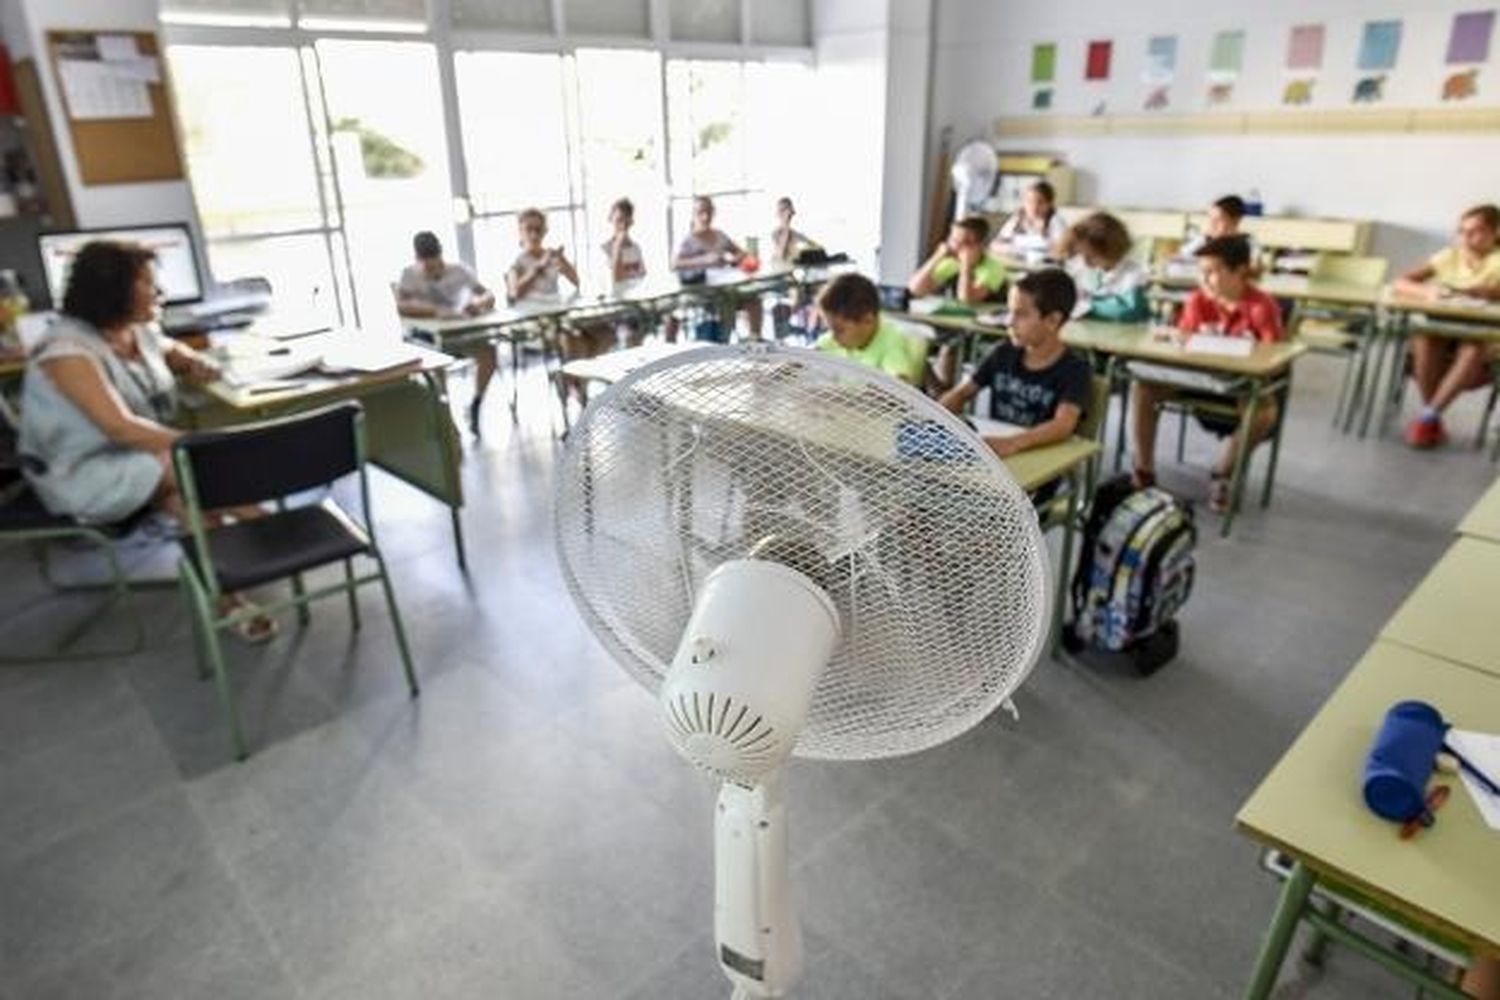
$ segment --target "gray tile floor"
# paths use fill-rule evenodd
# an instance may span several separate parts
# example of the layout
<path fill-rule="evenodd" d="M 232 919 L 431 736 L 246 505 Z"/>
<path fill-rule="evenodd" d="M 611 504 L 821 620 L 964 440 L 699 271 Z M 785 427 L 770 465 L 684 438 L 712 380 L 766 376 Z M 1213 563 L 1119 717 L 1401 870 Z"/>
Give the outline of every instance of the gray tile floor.
<path fill-rule="evenodd" d="M 0 668 L 0 997 L 627 997 L 638 1000 L 727 996 L 711 957 L 710 790 L 667 750 L 648 699 L 608 662 L 574 615 L 553 564 L 547 497 L 556 447 L 544 420 L 513 429 L 500 402 L 490 404 L 484 442 L 468 454 L 470 579 L 452 561 L 445 511 L 389 479 L 378 483 L 377 510 L 425 687 L 419 702 L 406 699 L 383 610 L 369 594 L 363 632 L 351 635 L 341 604 L 326 605 L 305 632 L 289 626 L 269 649 L 234 651 L 234 670 L 256 755 L 233 765 L 210 686 L 193 680 L 187 623 L 173 591 L 147 592 L 135 606 L 152 633 L 149 651 L 134 657 Z M 1054 661 L 1043 664 L 1019 696 L 1020 722 L 995 717 L 954 743 L 915 758 L 868 764 L 794 765 L 790 779 L 795 865 L 810 954 L 803 998 L 1233 997 L 1242 987 L 1276 894 L 1251 845 L 1231 830 L 1232 813 L 1445 545 L 1455 521 L 1496 472 L 1467 449 L 1418 456 L 1389 440 L 1343 439 L 1327 426 L 1336 369 L 1315 358 L 1301 368 L 1276 505 L 1247 515 L 1227 542 L 1205 532 L 1198 590 L 1185 614 L 1183 655 L 1152 679 Z M 82 604 L 44 599 L 25 559 L 0 553 L 7 651 L 44 637 Z M 1407 991 L 1356 956 L 1338 952 L 1318 982 L 1288 981 L 1283 997 L 1398 997 Z M 1166 484 L 1199 494 L 1209 439 L 1194 433 L 1187 467 L 1163 466 Z M 541 415 L 543 388 L 526 384 L 524 404 Z M 1478 401 L 1468 400 L 1454 422 L 1472 429 Z M 120 618 L 90 640 L 118 638 Z"/>

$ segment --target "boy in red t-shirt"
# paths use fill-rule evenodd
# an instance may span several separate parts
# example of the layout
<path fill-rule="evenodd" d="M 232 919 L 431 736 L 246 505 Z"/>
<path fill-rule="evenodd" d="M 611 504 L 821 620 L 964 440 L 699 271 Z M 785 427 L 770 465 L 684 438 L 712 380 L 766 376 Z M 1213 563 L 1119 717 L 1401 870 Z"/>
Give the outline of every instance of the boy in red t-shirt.
<path fill-rule="evenodd" d="M 1253 285 L 1249 243 L 1240 235 L 1212 238 L 1196 251 L 1200 267 L 1200 287 L 1191 292 L 1177 325 L 1187 335 L 1201 332 L 1273 342 L 1284 339 L 1281 310 L 1276 300 Z M 1183 392 L 1169 385 L 1137 381 L 1133 388 L 1133 423 L 1135 451 L 1134 478 L 1138 487 L 1154 483 L 1154 455 L 1159 403 Z M 1228 508 L 1229 481 L 1243 428 L 1209 420 L 1205 425 L 1211 431 L 1228 435 L 1224 449 L 1211 471 L 1209 508 L 1220 513 Z M 1270 435 L 1278 418 L 1278 401 L 1271 399 L 1260 402 L 1253 425 L 1248 430 L 1251 448 Z"/>

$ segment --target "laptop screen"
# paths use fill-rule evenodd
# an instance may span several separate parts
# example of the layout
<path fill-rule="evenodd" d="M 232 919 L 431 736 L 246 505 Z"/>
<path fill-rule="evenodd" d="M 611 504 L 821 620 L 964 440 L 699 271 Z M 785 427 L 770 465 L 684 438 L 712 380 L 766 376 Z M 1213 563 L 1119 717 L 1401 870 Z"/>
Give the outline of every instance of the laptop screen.
<path fill-rule="evenodd" d="M 51 297 L 55 307 L 61 307 L 73 258 L 84 245 L 97 240 L 114 240 L 142 244 L 156 254 L 157 281 L 166 304 L 178 304 L 199 301 L 203 293 L 191 231 L 184 223 L 159 226 L 48 233 L 38 236 L 38 244 Z"/>

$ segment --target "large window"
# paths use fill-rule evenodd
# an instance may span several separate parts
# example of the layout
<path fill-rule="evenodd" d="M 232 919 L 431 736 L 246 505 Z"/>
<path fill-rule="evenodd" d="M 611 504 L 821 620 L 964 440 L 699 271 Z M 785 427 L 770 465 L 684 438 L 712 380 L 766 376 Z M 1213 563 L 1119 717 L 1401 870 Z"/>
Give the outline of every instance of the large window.
<path fill-rule="evenodd" d="M 804 38 L 806 0 L 741 0 L 704 6 L 688 0 L 539 0 L 507 5 L 461 0 L 438 6 L 410 0 L 161 0 L 190 173 L 216 280 L 264 274 L 280 296 L 315 306 L 332 321 L 394 327 L 390 285 L 409 260 L 412 232 L 435 230 L 453 257 L 471 258 L 486 282 L 498 287 L 519 249 L 517 213 L 537 206 L 549 219 L 548 245 L 565 247 L 592 291 L 603 287 L 610 207 L 623 196 L 635 203 L 635 233 L 650 271 L 665 271 L 674 244 L 691 225 L 691 198 L 704 193 L 716 198 L 719 225 L 740 241 L 768 233 L 776 196 L 798 197 L 807 228 L 820 233 L 815 191 L 805 186 L 810 151 L 823 145 L 808 96 L 817 75 L 782 49 L 767 54 L 781 60 L 697 57 L 715 41 L 795 47 Z M 668 58 L 648 45 L 665 37 L 694 44 L 694 58 Z M 507 38 L 527 35 L 552 50 L 502 51 Z M 429 34 L 434 9 L 450 10 L 453 30 Z"/>

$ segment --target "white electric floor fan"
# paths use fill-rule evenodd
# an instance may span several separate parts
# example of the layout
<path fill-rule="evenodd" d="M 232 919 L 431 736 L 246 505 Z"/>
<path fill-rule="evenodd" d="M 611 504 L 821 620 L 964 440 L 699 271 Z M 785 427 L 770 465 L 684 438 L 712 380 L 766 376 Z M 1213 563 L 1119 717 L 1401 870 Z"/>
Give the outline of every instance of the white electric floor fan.
<path fill-rule="evenodd" d="M 779 767 L 790 754 L 819 759 L 871 759 L 921 751 L 964 733 L 1008 698 L 1034 665 L 1047 639 L 1048 567 L 1032 504 L 990 449 L 960 421 L 916 391 L 879 373 L 804 350 L 758 345 L 690 350 L 642 368 L 593 400 L 569 438 L 555 484 L 556 545 L 567 586 L 593 632 L 630 675 L 658 695 L 666 736 L 683 757 L 722 782 L 715 816 L 717 958 L 739 997 L 785 997 L 802 969 L 801 937 L 788 880 L 786 811 L 780 791 Z"/>
<path fill-rule="evenodd" d="M 955 154 L 950 173 L 955 193 L 954 219 L 985 211 L 998 174 L 999 164 L 998 157 L 993 147 L 983 140 L 976 140 L 965 144 Z"/>

